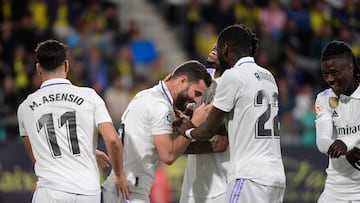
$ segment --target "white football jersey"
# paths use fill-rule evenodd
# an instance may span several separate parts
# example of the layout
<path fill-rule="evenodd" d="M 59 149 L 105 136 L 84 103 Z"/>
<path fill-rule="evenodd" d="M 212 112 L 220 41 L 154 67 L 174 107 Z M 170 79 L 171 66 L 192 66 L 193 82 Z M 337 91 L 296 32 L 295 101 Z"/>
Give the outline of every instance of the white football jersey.
<path fill-rule="evenodd" d="M 228 181 L 230 182 L 236 179 L 249 179 L 260 184 L 285 188 L 285 173 L 281 155 L 280 142 L 280 126 L 278 116 L 278 89 L 273 75 L 267 70 L 257 65 L 252 57 L 244 57 L 237 61 L 233 68 L 225 71 L 218 81 L 218 85 L 215 96 L 213 105 L 222 111 L 229 112 L 228 117 L 228 130 L 230 154 Z"/>
<path fill-rule="evenodd" d="M 149 89 L 143 90 L 136 95 L 129 104 L 122 117 L 122 128 L 119 129 L 119 134 L 123 142 L 124 158 L 124 169 L 127 176 L 130 191 L 142 194 L 149 195 L 151 187 L 153 184 L 157 167 L 160 159 L 152 136 L 158 136 L 164 134 L 173 134 L 172 122 L 175 117 L 172 104 L 173 104 L 172 98 L 164 82 L 160 80 L 159 84 Z M 105 189 L 115 192 L 113 181 L 113 170 L 103 185 Z"/>
<path fill-rule="evenodd" d="M 202 198 L 209 197 L 215 197 L 221 194 L 226 193 L 227 187 L 227 172 L 229 157 L 229 148 L 224 152 L 219 153 L 199 154 L 187 154 L 187 161 L 185 173 L 182 186 L 181 195 L 182 197 L 184 195 Z M 206 103 L 208 104 L 212 102 L 216 90 L 217 84 L 214 79 L 205 94 L 201 98 L 198 104 Z"/>
<path fill-rule="evenodd" d="M 19 131 L 21 136 L 28 136 L 31 144 L 33 153 L 36 160 L 34 169 L 38 180 L 37 185 L 40 187 L 45 187 L 77 194 L 92 195 L 100 193 L 99 172 L 95 157 L 95 150 L 97 146 L 97 125 L 104 122 L 112 122 L 104 102 L 101 98 L 93 89 L 84 87 L 78 87 L 71 84 L 68 80 L 59 78 L 45 81 L 37 91 L 27 97 L 18 108 Z"/>
<path fill-rule="evenodd" d="M 360 147 L 358 143 L 360 139 L 360 115 L 359 111 L 360 107 L 360 89 L 359 86 L 351 96 L 341 95 L 338 98 L 332 89 L 328 89 L 318 94 L 315 103 L 315 108 L 317 115 L 316 121 L 317 135 L 322 137 L 322 143 L 329 143 L 325 148 L 327 149 L 334 140 L 339 139 L 343 140 L 350 151 L 354 146 Z M 343 200 L 360 200 L 360 171 L 354 169 L 343 155 L 338 158 L 329 158 L 329 164 L 326 170 L 327 175 L 324 192 L 326 195 Z M 328 121 L 332 123 L 332 127 L 321 130 L 322 129 L 321 122 L 325 122 Z M 325 130 L 330 132 L 325 133 L 321 132 Z"/>

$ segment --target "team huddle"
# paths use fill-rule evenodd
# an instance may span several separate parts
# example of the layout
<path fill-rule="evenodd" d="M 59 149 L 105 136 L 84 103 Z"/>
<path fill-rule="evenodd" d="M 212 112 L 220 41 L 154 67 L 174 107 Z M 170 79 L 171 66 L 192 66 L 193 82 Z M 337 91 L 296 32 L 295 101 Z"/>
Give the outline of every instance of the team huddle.
<path fill-rule="evenodd" d="M 257 37 L 244 25 L 232 25 L 221 31 L 214 49 L 210 52 L 205 65 L 196 60 L 189 60 L 176 67 L 173 72 L 153 87 L 139 92 L 131 100 L 122 116 L 120 129 L 115 129 L 103 99 L 91 88 L 74 86 L 66 77 L 70 66 L 66 56 L 67 49 L 65 45 L 55 40 L 42 41 L 35 50 L 37 59 L 36 69 L 42 80 L 42 86 L 28 97 L 18 108 L 19 131 L 38 179 L 32 202 L 37 203 L 49 202 L 106 203 L 148 203 L 150 190 L 155 180 L 155 173 L 159 163 L 172 164 L 183 154 L 187 154 L 187 164 L 180 197 L 180 203 L 283 203 L 286 185 L 286 178 L 281 153 L 278 97 L 279 93 L 276 81 L 271 72 L 264 67 L 259 66 L 254 59 L 257 49 Z M 315 105 L 316 113 L 316 141 L 320 152 L 329 155 L 329 165 L 326 171 L 327 177 L 324 190 L 318 199 L 318 203 L 360 203 L 360 150 L 358 146 L 360 142 L 359 130 L 354 130 L 348 126 L 359 126 L 360 115 L 355 110 L 360 108 L 360 71 L 351 48 L 345 43 L 340 41 L 330 41 L 323 50 L 321 58 L 321 75 L 330 88 L 318 94 Z M 103 152 L 96 150 L 98 133 L 102 134 L 112 169 L 104 183 L 100 186 L 97 156 L 104 156 Z"/>

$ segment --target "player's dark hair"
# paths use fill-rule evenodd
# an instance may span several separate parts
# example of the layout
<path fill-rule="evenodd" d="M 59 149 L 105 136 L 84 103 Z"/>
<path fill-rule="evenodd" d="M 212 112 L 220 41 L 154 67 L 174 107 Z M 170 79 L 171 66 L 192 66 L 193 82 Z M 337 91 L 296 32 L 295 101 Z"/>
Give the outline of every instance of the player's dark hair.
<path fill-rule="evenodd" d="M 61 43 L 56 40 L 47 40 L 38 44 L 38 45 L 35 50 L 37 60 L 40 65 L 43 69 L 48 70 L 50 71 L 55 69 L 64 63 L 66 59 L 67 47 L 67 46 L 62 43 Z"/>
<path fill-rule="evenodd" d="M 205 66 L 198 61 L 196 60 L 190 60 L 180 65 L 176 68 L 172 74 L 172 77 L 175 78 L 185 75 L 188 78 L 189 82 L 197 82 L 200 80 L 204 80 L 205 83 L 207 87 L 209 87 L 211 83 L 212 80 L 210 75 L 207 73 L 206 68 Z"/>
<path fill-rule="evenodd" d="M 220 32 L 218 39 L 219 44 L 227 44 L 234 53 L 239 56 L 255 56 L 255 55 L 257 51 L 257 44 L 258 40 L 255 34 L 245 26 L 241 24 L 236 24 L 227 27 Z"/>
<path fill-rule="evenodd" d="M 356 59 L 349 45 L 342 41 L 338 41 L 334 40 L 334 41 L 329 42 L 322 51 L 321 60 L 321 61 L 325 61 L 337 58 L 346 60 L 348 63 L 352 63 L 354 67 L 354 77 L 355 79 L 359 84 L 360 80 L 360 70 Z"/>

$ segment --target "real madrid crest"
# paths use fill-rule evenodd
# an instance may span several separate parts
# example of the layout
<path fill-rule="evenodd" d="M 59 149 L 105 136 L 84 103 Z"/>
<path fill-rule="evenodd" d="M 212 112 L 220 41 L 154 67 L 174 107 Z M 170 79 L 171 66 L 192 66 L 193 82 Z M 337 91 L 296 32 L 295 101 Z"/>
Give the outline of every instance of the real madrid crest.
<path fill-rule="evenodd" d="M 329 104 L 330 108 L 334 109 L 339 105 L 339 101 L 337 97 L 329 97 Z"/>

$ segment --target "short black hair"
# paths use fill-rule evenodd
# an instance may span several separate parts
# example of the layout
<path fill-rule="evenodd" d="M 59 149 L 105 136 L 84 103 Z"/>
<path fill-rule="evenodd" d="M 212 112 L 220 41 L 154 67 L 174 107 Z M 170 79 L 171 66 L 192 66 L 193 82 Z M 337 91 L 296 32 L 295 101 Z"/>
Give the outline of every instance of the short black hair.
<path fill-rule="evenodd" d="M 36 56 L 38 62 L 42 68 L 49 71 L 54 70 L 65 62 L 66 58 L 67 50 L 67 46 L 64 44 L 56 40 L 51 39 L 39 43 L 36 48 L 35 50 Z"/>
<path fill-rule="evenodd" d="M 222 30 L 219 35 L 218 40 L 219 43 L 224 43 L 228 45 L 233 52 L 239 56 L 255 56 L 255 55 L 257 51 L 257 44 L 258 40 L 255 34 L 248 28 L 245 25 L 241 24 L 237 24 L 226 27 Z"/>
<path fill-rule="evenodd" d="M 335 40 L 329 42 L 322 51 L 321 57 L 321 61 L 325 61 L 337 58 L 346 60 L 348 62 L 353 64 L 354 68 L 354 77 L 357 82 L 360 82 L 360 70 L 356 59 L 355 56 L 352 51 L 351 47 L 346 43 L 342 41 L 339 41 Z"/>
<path fill-rule="evenodd" d="M 189 60 L 184 63 L 179 65 L 174 71 L 172 74 L 172 77 L 175 78 L 185 75 L 188 78 L 189 82 L 197 82 L 203 79 L 207 87 L 209 87 L 211 83 L 212 79 L 211 77 L 206 70 L 206 67 L 198 61 L 196 60 Z"/>

